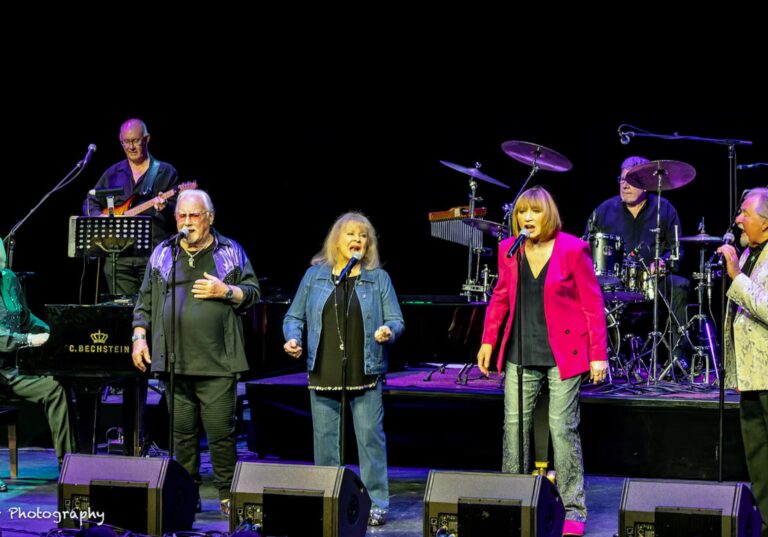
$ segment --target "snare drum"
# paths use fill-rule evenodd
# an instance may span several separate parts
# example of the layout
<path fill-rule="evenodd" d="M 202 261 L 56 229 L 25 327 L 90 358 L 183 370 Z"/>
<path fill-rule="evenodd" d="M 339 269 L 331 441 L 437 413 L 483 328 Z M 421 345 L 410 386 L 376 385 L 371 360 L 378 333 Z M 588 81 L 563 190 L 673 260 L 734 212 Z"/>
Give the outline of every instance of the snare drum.
<path fill-rule="evenodd" d="M 624 252 L 624 246 L 623 239 L 617 235 L 605 233 L 596 233 L 591 235 L 589 240 L 591 249 L 594 270 L 598 281 L 601 286 L 615 286 L 621 283 L 621 271 Z"/>
<path fill-rule="evenodd" d="M 626 259 L 623 265 L 622 272 L 622 276 L 623 288 L 620 300 L 630 302 L 641 302 L 653 300 L 655 292 L 653 283 L 653 279 L 638 260 Z"/>

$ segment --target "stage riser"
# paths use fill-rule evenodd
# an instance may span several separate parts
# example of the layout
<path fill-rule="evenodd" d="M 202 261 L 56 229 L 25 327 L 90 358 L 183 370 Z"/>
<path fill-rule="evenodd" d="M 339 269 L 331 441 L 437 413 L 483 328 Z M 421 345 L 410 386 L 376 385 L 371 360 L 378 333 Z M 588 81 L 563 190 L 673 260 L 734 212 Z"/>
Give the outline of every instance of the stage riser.
<path fill-rule="evenodd" d="M 665 406 L 657 401 L 647 406 L 598 399 L 584 398 L 581 409 L 582 423 L 581 428 L 586 472 L 593 474 L 635 477 L 717 480 L 716 446 L 718 433 L 716 408 L 700 408 Z M 390 465 L 453 469 L 499 470 L 501 463 L 502 421 L 502 397 L 403 393 L 399 391 L 394 393 L 385 392 L 385 427 Z M 312 461 L 312 429 L 307 388 L 246 383 L 246 393 L 251 409 L 251 428 L 248 441 L 249 449 L 262 457 L 275 456 L 288 460 Z M 737 408 L 730 407 L 725 414 L 726 457 L 724 467 L 724 480 L 748 480 L 743 455 Z M 349 463 L 356 463 L 356 449 L 350 421 L 347 454 Z"/>

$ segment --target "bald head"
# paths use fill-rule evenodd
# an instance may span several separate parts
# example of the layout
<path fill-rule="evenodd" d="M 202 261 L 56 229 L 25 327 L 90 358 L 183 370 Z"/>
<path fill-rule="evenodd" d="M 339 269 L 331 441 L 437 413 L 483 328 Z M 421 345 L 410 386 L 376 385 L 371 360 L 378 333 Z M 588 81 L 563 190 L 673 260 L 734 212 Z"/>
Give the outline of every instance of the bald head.
<path fill-rule="evenodd" d="M 149 134 L 146 125 L 142 120 L 134 118 L 126 121 L 121 125 L 120 130 L 120 138 L 123 139 L 123 133 L 130 131 L 132 135 L 140 133 L 139 136 L 145 136 Z"/>

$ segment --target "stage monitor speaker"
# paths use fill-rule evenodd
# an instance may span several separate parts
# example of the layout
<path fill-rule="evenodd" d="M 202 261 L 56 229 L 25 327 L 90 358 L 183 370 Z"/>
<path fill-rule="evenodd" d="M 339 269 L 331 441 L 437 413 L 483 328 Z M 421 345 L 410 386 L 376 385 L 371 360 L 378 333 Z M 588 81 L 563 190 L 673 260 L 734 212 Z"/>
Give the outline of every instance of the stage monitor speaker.
<path fill-rule="evenodd" d="M 359 477 L 348 468 L 304 465 L 238 462 L 231 490 L 232 507 L 230 517 L 230 531 L 235 531 L 242 523 L 259 524 L 264 534 L 291 537 L 321 536 L 326 537 L 363 537 L 366 532 L 371 502 L 368 493 Z"/>
<path fill-rule="evenodd" d="M 721 483 L 717 482 L 629 479 L 624 481 L 619 514 L 619 533 L 620 537 L 647 535 L 658 537 L 759 537 L 761 529 L 761 516 L 750 489 L 744 483 Z"/>
<path fill-rule="evenodd" d="M 555 486 L 545 477 L 539 476 L 493 473 L 434 471 L 429 474 L 424 499 L 423 537 L 457 535 L 464 537 L 558 537 L 562 536 L 565 514 L 563 503 Z"/>
<path fill-rule="evenodd" d="M 62 519 L 61 528 L 78 528 L 79 513 L 84 513 L 84 519 L 91 518 L 100 519 L 103 512 L 105 523 L 138 533 L 161 535 L 168 532 L 192 530 L 198 494 L 197 488 L 189 474 L 174 460 L 166 457 L 154 458 L 68 454 L 64 460 L 59 479 L 58 490 L 58 510 L 68 515 Z"/>

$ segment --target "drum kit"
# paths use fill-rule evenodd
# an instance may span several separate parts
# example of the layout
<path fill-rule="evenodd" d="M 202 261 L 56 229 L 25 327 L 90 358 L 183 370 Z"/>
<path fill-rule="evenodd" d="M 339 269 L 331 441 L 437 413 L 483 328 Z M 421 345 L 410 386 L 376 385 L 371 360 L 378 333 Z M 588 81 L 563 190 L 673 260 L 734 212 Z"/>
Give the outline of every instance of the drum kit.
<path fill-rule="evenodd" d="M 507 189 L 511 187 L 480 171 L 480 164 L 476 163 L 474 167 L 467 167 L 450 162 L 441 160 L 441 164 L 470 177 L 469 183 L 470 187 L 468 217 L 463 219 L 463 223 L 493 237 L 498 241 L 508 237 L 512 228 L 512 213 L 515 203 L 526 187 L 531 178 L 540 170 L 560 172 L 569 171 L 572 167 L 571 162 L 561 154 L 538 144 L 521 141 L 507 141 L 502 144 L 502 150 L 512 158 L 531 167 L 530 172 L 512 203 L 504 205 L 505 215 L 505 225 L 480 218 L 474 218 L 476 205 L 482 198 L 477 196 L 477 180 Z M 480 258 L 488 253 L 480 244 L 469 243 L 468 247 L 467 277 L 462 289 L 462 295 L 473 301 L 487 302 L 491 295 L 497 275 L 491 273 L 487 264 L 480 268 Z"/>
<path fill-rule="evenodd" d="M 668 280 L 665 268 L 661 262 L 661 236 L 660 208 L 662 192 L 684 186 L 694 179 L 696 172 L 692 166 L 679 161 L 659 160 L 638 165 L 629 170 L 623 179 L 636 188 L 657 191 L 657 215 L 653 261 L 653 267 L 662 267 L 653 272 L 635 252 L 626 252 L 624 242 L 620 236 L 602 233 L 592 233 L 589 237 L 595 271 L 604 294 L 609 335 L 609 384 L 621 376 L 628 382 L 655 384 L 668 379 L 674 381 L 687 376 L 693 385 L 698 375 L 701 383 L 706 384 L 719 378 L 716 360 L 716 346 L 713 324 L 705 312 L 705 304 L 710 301 L 714 278 L 719 275 L 719 266 L 705 261 L 706 249 L 722 244 L 722 238 L 707 235 L 701 222 L 698 235 L 676 237 L 676 241 L 699 246 L 699 271 L 693 274 L 697 292 L 697 313 L 687 320 L 676 318 L 664 293 L 656 291 Z M 651 330 L 645 341 L 634 334 L 621 335 L 622 318 L 631 304 L 652 304 L 653 318 Z M 659 301 L 663 302 L 669 314 L 667 324 L 663 333 L 659 331 Z M 674 351 L 686 343 L 690 345 L 692 353 L 689 363 L 679 359 Z M 667 347 L 670 357 L 664 365 L 659 364 L 657 353 L 662 341 Z M 675 344 L 671 336 L 668 341 L 663 337 L 673 332 L 681 337 Z M 671 258 L 674 262 L 679 260 L 679 249 L 676 245 Z M 692 330 L 698 334 L 695 345 L 690 337 Z"/>
<path fill-rule="evenodd" d="M 635 251 L 628 252 L 622 236 L 595 231 L 587 237 L 591 248 L 594 270 L 604 295 L 608 330 L 609 383 L 623 378 L 627 381 L 657 383 L 668 377 L 675 381 L 681 376 L 690 376 L 691 383 L 701 368 L 706 384 L 710 379 L 710 367 L 717 376 L 716 358 L 713 325 L 705 313 L 705 297 L 710 298 L 714 279 L 718 274 L 718 268 L 704 261 L 706 249 L 722 242 L 721 238 L 707 235 L 701 226 L 697 235 L 676 237 L 676 241 L 698 246 L 700 250 L 699 272 L 695 272 L 698 312 L 689 319 L 676 319 L 665 294 L 656 291 L 667 279 L 661 258 L 661 226 L 660 215 L 662 192 L 682 187 L 694 180 L 696 172 L 692 165 L 674 160 L 658 160 L 641 164 L 628 170 L 623 179 L 628 183 L 645 191 L 656 191 L 657 217 L 652 260 L 655 267 L 663 266 L 660 271 L 652 271 Z M 476 203 L 483 200 L 477 194 L 477 180 L 506 189 L 507 185 L 480 171 L 480 163 L 471 168 L 440 160 L 443 165 L 470 177 L 469 212 L 463 223 L 499 241 L 510 236 L 515 202 L 530 180 L 540 170 L 566 173 L 573 166 L 565 156 L 541 145 L 520 141 L 506 141 L 501 146 L 506 155 L 532 168 L 513 202 L 504 205 L 504 224 L 474 217 Z M 488 250 L 481 245 L 469 244 L 467 278 L 461 293 L 470 300 L 489 301 L 497 275 L 491 273 L 487 265 L 480 269 L 480 257 L 486 255 Z M 652 305 L 653 317 L 651 330 L 646 339 L 631 333 L 622 336 L 622 326 L 628 311 L 636 310 L 635 304 Z M 680 335 L 680 341 L 690 343 L 693 354 L 689 364 L 675 358 L 675 347 L 664 339 L 664 335 L 673 331 Z M 659 330 L 659 304 L 660 300 L 669 312 L 669 320 L 663 333 Z M 662 365 L 658 363 L 657 353 L 662 342 L 669 348 L 669 360 Z M 691 329 L 705 335 L 702 345 L 694 345 L 689 336 Z M 677 262 L 678 247 L 671 258 Z"/>

